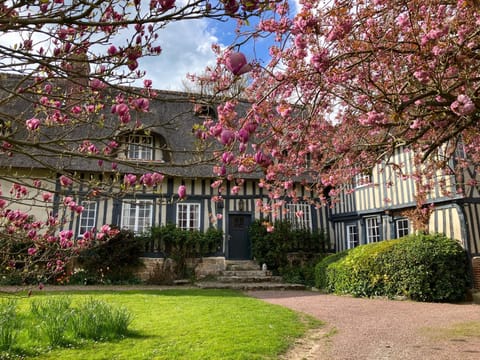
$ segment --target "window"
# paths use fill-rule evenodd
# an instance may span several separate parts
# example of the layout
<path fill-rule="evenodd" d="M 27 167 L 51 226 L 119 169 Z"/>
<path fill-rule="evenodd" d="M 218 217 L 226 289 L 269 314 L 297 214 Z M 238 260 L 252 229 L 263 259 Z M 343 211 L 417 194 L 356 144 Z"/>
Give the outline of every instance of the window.
<path fill-rule="evenodd" d="M 409 223 L 408 219 L 398 219 L 400 220 L 396 220 L 396 232 L 397 238 L 400 238 L 409 234 Z"/>
<path fill-rule="evenodd" d="M 300 229 L 311 230 L 312 226 L 311 211 L 310 205 L 306 203 L 297 203 L 295 204 L 287 204 L 287 219 L 292 225 L 293 229 Z"/>
<path fill-rule="evenodd" d="M 357 188 L 367 186 L 371 184 L 371 174 L 362 172 L 354 176 L 354 184 L 355 188 Z"/>
<path fill-rule="evenodd" d="M 141 201 L 125 202 L 123 203 L 122 212 L 122 228 L 128 229 L 133 231 L 136 233 L 141 233 L 149 231 L 152 225 L 153 206 L 153 202 L 150 200 L 139 200 Z"/>
<path fill-rule="evenodd" d="M 347 241 L 347 248 L 350 249 L 355 247 L 359 245 L 359 237 L 357 225 L 353 224 L 351 225 L 347 225 L 346 229 Z"/>
<path fill-rule="evenodd" d="M 97 205 L 97 201 L 82 201 L 80 205 L 83 206 L 83 210 L 79 218 L 79 227 L 78 234 L 81 238 L 86 231 L 90 231 L 96 227 Z"/>
<path fill-rule="evenodd" d="M 200 230 L 200 204 L 192 203 L 178 203 L 177 206 L 177 227 L 181 229 L 188 230 Z"/>
<path fill-rule="evenodd" d="M 153 160 L 153 137 L 144 135 L 130 135 L 128 138 L 128 159 L 147 160 Z"/>
<path fill-rule="evenodd" d="M 378 218 L 374 217 L 372 218 L 368 218 L 366 219 L 367 243 L 377 242 L 380 241 L 380 227 L 379 223 Z"/>

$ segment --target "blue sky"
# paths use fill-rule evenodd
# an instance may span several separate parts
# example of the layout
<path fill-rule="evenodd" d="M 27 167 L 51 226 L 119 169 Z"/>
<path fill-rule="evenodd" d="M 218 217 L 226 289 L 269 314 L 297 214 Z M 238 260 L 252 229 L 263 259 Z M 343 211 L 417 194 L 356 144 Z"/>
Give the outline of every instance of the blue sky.
<path fill-rule="evenodd" d="M 198 19 L 196 20 L 178 21 L 167 24 L 159 33 L 158 43 L 162 48 L 162 52 L 159 56 L 145 58 L 140 60 L 140 68 L 147 71 L 146 78 L 153 80 L 153 88 L 165 90 L 185 90 L 182 81 L 186 81 L 186 73 L 202 73 L 207 66 L 215 64 L 215 57 L 211 49 L 212 43 L 217 43 L 224 47 L 231 45 L 235 37 L 236 22 L 232 20 L 228 22 L 221 22 L 208 19 Z M 251 44 L 243 45 L 241 51 L 245 53 L 249 61 L 254 59 L 263 63 L 268 62 L 268 41 L 256 41 L 255 47 Z M 7 33 L 0 33 L 0 42 L 4 45 L 13 45 L 19 42 L 21 34 L 13 32 Z M 34 38 L 35 42 L 45 40 L 44 36 L 36 34 Z M 288 0 L 293 4 L 292 9 L 298 8 L 298 0 Z M 128 36 L 124 35 L 118 37 L 118 41 L 125 40 Z M 176 0 L 185 2 L 190 0 Z"/>
<path fill-rule="evenodd" d="M 159 43 L 162 48 L 162 54 L 142 60 L 140 64 L 147 72 L 147 78 L 152 79 L 154 88 L 165 90 L 183 90 L 182 82 L 185 78 L 187 73 L 201 73 L 209 65 L 215 64 L 215 58 L 211 48 L 212 43 L 218 43 L 225 47 L 231 44 L 234 37 L 235 22 L 231 21 L 226 23 L 205 19 L 172 23 L 168 24 L 159 34 Z M 250 61 L 256 55 L 256 60 L 263 62 L 268 61 L 268 50 L 267 41 L 256 43 L 255 48 L 251 45 L 243 45 L 242 50 Z M 293 7 L 298 6 L 298 0 L 292 1 Z"/>

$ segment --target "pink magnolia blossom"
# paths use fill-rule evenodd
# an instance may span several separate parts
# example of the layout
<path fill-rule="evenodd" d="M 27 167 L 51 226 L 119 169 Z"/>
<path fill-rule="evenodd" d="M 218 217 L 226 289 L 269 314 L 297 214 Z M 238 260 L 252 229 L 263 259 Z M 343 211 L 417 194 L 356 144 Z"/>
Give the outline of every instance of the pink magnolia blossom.
<path fill-rule="evenodd" d="M 59 179 L 60 184 L 64 187 L 68 187 L 68 186 L 72 185 L 73 181 L 72 179 L 64 175 L 61 175 Z"/>
<path fill-rule="evenodd" d="M 227 14 L 232 15 L 238 12 L 240 6 L 237 0 L 222 0 L 222 2 L 224 5 L 225 10 Z"/>
<path fill-rule="evenodd" d="M 135 110 L 143 112 L 148 112 L 149 108 L 149 100 L 145 98 L 140 98 L 133 100 L 132 104 Z"/>
<path fill-rule="evenodd" d="M 107 51 L 110 56 L 112 56 L 116 55 L 118 51 L 116 47 L 113 45 L 111 45 L 108 49 L 108 51 Z"/>
<path fill-rule="evenodd" d="M 227 54 L 226 61 L 226 65 L 227 69 L 237 76 L 244 74 L 252 70 L 252 65 L 248 64 L 246 58 L 244 54 L 239 52 L 229 52 L 231 53 Z"/>
<path fill-rule="evenodd" d="M 31 118 L 26 121 L 26 126 L 28 130 L 33 131 L 37 130 L 39 128 L 40 124 L 40 120 L 36 118 Z"/>
<path fill-rule="evenodd" d="M 180 185 L 178 188 L 177 194 L 178 192 L 179 199 L 183 200 L 186 196 L 186 189 L 185 185 Z"/>
<path fill-rule="evenodd" d="M 53 194 L 49 192 L 44 192 L 43 191 L 42 196 L 43 201 L 48 202 L 52 201 L 53 197 Z"/>
<path fill-rule="evenodd" d="M 143 175 L 142 175 L 139 182 L 146 186 L 151 187 L 159 184 L 163 181 L 164 177 L 162 174 L 158 173 L 147 173 Z"/>
<path fill-rule="evenodd" d="M 158 3 L 162 11 L 166 11 L 174 7 L 175 5 L 175 1 L 177 0 L 157 0 Z"/>
<path fill-rule="evenodd" d="M 125 186 L 129 187 L 131 186 L 135 186 L 137 179 L 136 175 L 132 174 L 128 174 L 124 175 L 124 182 Z"/>
<path fill-rule="evenodd" d="M 91 89 L 96 90 L 100 90 L 105 89 L 107 85 L 104 82 L 97 78 L 95 78 L 90 81 L 90 85 Z"/>
<path fill-rule="evenodd" d="M 222 154 L 222 159 L 223 163 L 228 164 L 229 164 L 233 161 L 235 157 L 233 153 L 231 152 L 226 152 Z"/>
<path fill-rule="evenodd" d="M 221 132 L 220 139 L 221 143 L 224 145 L 229 145 L 234 141 L 235 137 L 235 135 L 233 131 L 226 129 L 225 129 Z"/>

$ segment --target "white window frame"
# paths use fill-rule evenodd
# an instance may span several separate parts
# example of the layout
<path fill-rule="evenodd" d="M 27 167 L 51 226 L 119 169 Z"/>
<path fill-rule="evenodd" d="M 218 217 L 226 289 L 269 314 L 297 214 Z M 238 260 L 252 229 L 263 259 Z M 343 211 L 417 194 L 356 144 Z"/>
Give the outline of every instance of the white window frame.
<path fill-rule="evenodd" d="M 299 203 L 292 203 L 286 205 L 287 211 L 287 219 L 291 224 L 293 229 L 302 230 L 307 230 L 312 231 L 312 224 L 311 207 L 309 203 L 303 202 Z M 302 216 L 297 216 L 298 212 L 302 212 Z"/>
<path fill-rule="evenodd" d="M 139 234 L 149 231 L 152 226 L 153 214 L 153 200 L 143 199 L 141 200 L 135 200 L 129 201 L 127 200 L 122 203 L 121 222 L 121 227 L 125 229 L 132 230 L 134 233 Z"/>
<path fill-rule="evenodd" d="M 194 203 L 182 202 L 177 204 L 176 211 L 176 224 L 179 229 L 188 230 L 200 230 L 200 225 L 201 203 Z"/>
<path fill-rule="evenodd" d="M 96 228 L 98 205 L 97 201 L 84 200 L 86 201 L 81 201 L 80 205 L 85 209 L 80 213 L 78 223 L 78 236 L 83 238 L 83 234 L 87 231 L 90 231 Z M 93 216 L 92 214 L 93 211 Z"/>
<path fill-rule="evenodd" d="M 405 218 L 401 218 L 403 219 L 397 219 L 395 223 L 396 227 L 396 238 L 400 238 L 402 237 L 410 234 L 410 227 L 409 220 Z"/>
<path fill-rule="evenodd" d="M 153 136 L 138 134 L 133 135 L 128 135 L 128 144 L 127 155 L 128 159 L 148 161 L 153 160 L 154 151 L 153 153 L 154 145 L 154 141 Z"/>
<path fill-rule="evenodd" d="M 377 242 L 381 241 L 381 235 L 380 222 L 378 218 L 379 217 L 370 217 L 365 219 L 366 229 L 366 235 L 367 243 L 370 243 Z"/>
<path fill-rule="evenodd" d="M 347 224 L 346 227 L 347 248 L 350 249 L 360 245 L 360 239 L 357 224 Z"/>
<path fill-rule="evenodd" d="M 360 188 L 365 187 L 371 185 L 372 181 L 372 175 L 369 173 L 361 172 L 363 173 L 356 174 L 354 177 L 354 187 L 356 188 Z"/>

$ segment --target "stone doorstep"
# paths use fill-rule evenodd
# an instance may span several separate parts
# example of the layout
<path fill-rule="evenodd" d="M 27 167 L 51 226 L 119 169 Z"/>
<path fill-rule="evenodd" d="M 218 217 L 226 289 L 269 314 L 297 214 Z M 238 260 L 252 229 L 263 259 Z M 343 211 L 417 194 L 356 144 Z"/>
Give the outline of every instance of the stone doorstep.
<path fill-rule="evenodd" d="M 226 260 L 225 263 L 227 272 L 228 270 L 235 271 L 251 271 L 260 270 L 260 267 L 255 261 L 251 260 Z"/>
<path fill-rule="evenodd" d="M 218 282 L 227 283 L 263 283 L 267 282 L 280 283 L 282 279 L 280 276 L 267 276 L 263 275 L 261 276 L 218 276 L 217 279 Z"/>
<path fill-rule="evenodd" d="M 271 276 L 271 272 L 269 271 L 263 272 L 265 271 L 259 270 L 226 270 L 221 272 L 222 276 L 229 277 L 227 276 L 244 277 L 260 277 Z"/>
<path fill-rule="evenodd" d="M 304 290 L 307 288 L 303 285 L 297 284 L 275 283 L 268 282 L 254 283 L 235 283 L 213 282 L 200 282 L 195 284 L 198 287 L 204 289 L 228 289 L 245 291 L 262 290 Z"/>

